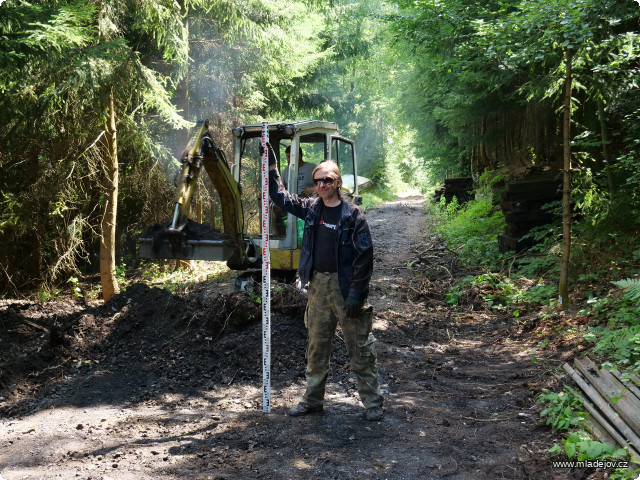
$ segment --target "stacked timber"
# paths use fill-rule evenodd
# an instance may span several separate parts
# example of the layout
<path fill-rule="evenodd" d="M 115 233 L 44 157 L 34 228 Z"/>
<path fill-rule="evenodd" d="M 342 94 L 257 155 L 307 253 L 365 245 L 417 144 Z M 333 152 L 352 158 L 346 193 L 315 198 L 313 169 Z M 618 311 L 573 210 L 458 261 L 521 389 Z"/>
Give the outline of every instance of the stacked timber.
<path fill-rule="evenodd" d="M 617 371 L 600 368 L 587 357 L 574 359 L 574 368 L 566 362 L 563 367 L 584 393 L 581 397 L 584 405 L 589 414 L 588 421 L 595 435 L 601 442 L 622 447 L 627 447 L 633 455 L 640 458 L 640 390 L 638 386 L 640 380 L 636 378 L 626 379 Z"/>
<path fill-rule="evenodd" d="M 498 236 L 499 249 L 501 252 L 512 251 L 518 252 L 529 248 L 534 245 L 534 240 L 530 238 L 522 238 L 535 227 L 552 223 L 553 215 L 547 211 L 542 209 L 543 205 L 561 199 L 561 183 L 554 179 L 533 179 L 509 182 L 505 186 L 505 190 L 501 193 L 500 205 L 506 220 L 505 233 Z"/>
<path fill-rule="evenodd" d="M 473 177 L 454 177 L 445 179 L 443 184 L 440 189 L 435 190 L 434 199 L 435 202 L 439 202 L 441 197 L 444 197 L 447 204 L 451 202 L 455 196 L 456 200 L 460 204 L 470 201 L 474 198 L 473 191 Z"/>

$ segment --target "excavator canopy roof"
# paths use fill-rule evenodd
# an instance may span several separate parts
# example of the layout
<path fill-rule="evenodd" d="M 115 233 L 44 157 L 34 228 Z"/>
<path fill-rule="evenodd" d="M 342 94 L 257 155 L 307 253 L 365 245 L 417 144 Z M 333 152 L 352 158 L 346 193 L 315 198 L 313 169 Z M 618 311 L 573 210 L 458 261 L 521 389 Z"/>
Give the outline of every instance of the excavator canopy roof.
<path fill-rule="evenodd" d="M 279 122 L 267 123 L 270 138 L 273 135 L 280 137 L 286 137 L 291 138 L 297 133 L 303 133 L 308 130 L 311 133 L 323 133 L 338 134 L 338 128 L 337 124 L 333 122 L 329 122 L 313 120 L 289 122 Z M 262 135 L 263 123 L 258 124 L 252 124 L 240 126 L 233 129 L 233 134 L 236 138 L 245 139 L 258 137 Z"/>

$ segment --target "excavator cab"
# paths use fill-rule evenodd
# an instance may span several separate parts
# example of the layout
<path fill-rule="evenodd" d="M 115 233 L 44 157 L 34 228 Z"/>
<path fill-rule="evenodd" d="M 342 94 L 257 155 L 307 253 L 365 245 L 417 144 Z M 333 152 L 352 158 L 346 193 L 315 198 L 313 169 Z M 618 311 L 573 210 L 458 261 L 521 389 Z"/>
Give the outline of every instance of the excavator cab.
<path fill-rule="evenodd" d="M 229 164 L 223 152 L 217 147 L 208 129 L 208 121 L 199 123 L 191 142 L 182 159 L 183 166 L 180 178 L 178 198 L 170 221 L 151 227 L 139 241 L 141 257 L 226 261 L 230 268 L 240 270 L 259 267 L 261 234 L 260 206 L 261 192 L 262 124 L 243 125 L 233 129 L 235 148 L 233 163 Z M 290 192 L 298 192 L 298 158 L 301 151 L 305 161 L 316 165 L 325 160 L 333 160 L 339 165 L 343 179 L 343 191 L 353 203 L 361 203 L 360 192 L 371 185 L 369 179 L 357 176 L 357 161 L 355 145 L 352 141 L 340 136 L 336 123 L 311 120 L 299 122 L 280 122 L 268 123 L 269 143 L 281 174 L 287 169 L 287 178 L 282 178 Z M 273 271 L 293 272 L 297 271 L 300 252 L 301 229 L 297 218 L 276 208 L 270 208 L 270 252 Z M 202 169 L 206 171 L 219 195 L 223 218 L 222 232 L 195 223 L 188 218 L 189 208 L 199 173 Z M 289 163 L 285 154 L 287 147 L 291 147 Z"/>

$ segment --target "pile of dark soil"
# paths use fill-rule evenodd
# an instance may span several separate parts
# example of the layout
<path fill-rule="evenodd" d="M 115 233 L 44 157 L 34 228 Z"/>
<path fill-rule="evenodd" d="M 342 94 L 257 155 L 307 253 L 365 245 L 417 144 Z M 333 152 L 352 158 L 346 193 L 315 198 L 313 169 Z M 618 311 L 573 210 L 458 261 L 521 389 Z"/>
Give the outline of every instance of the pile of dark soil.
<path fill-rule="evenodd" d="M 260 335 L 256 328 L 262 320 L 258 294 L 241 291 L 226 293 L 219 292 L 215 283 L 202 284 L 185 296 L 176 296 L 161 288 L 151 288 L 138 282 L 105 303 L 88 308 L 78 300 L 45 303 L 10 303 L 0 310 L 0 345 L 6 354 L 0 361 L 0 391 L 5 399 L 15 401 L 9 408 L 0 409 L 0 413 L 15 414 L 28 408 L 34 395 L 60 378 L 84 370 L 96 370 L 127 363 L 127 367 L 140 370 L 140 363 L 176 357 L 182 358 L 181 371 L 194 378 L 204 370 L 199 355 L 210 358 L 226 348 L 223 337 L 230 334 L 234 348 L 234 356 L 240 360 L 247 354 L 255 358 L 252 378 L 258 381 L 259 367 Z M 294 329 L 295 335 L 285 335 L 304 344 L 304 332 L 302 322 L 306 299 L 294 286 L 286 284 L 274 285 L 272 299 L 275 328 Z M 236 362 L 223 358 L 205 378 L 223 378 L 239 373 L 234 370 Z M 287 317 L 277 315 L 283 311 L 287 313 Z"/>
<path fill-rule="evenodd" d="M 208 225 L 198 223 L 188 218 L 186 224 L 181 230 L 181 232 L 187 240 L 232 240 L 231 236 L 220 232 L 220 230 Z M 150 238 L 154 239 L 159 236 L 166 235 L 172 223 L 172 219 L 167 221 L 151 225 L 148 228 L 142 236 L 142 238 Z"/>

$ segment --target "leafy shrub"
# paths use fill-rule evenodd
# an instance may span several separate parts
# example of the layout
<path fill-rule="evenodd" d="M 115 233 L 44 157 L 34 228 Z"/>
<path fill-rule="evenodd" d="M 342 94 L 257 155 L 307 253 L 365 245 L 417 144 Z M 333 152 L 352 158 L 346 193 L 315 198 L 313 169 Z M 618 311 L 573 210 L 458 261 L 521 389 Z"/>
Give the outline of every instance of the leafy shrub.
<path fill-rule="evenodd" d="M 556 258 L 549 256 L 545 256 L 541 257 L 526 257 L 522 259 L 518 268 L 518 274 L 529 278 L 533 278 L 548 275 L 552 270 L 555 274 L 558 269 L 558 262 Z"/>
<path fill-rule="evenodd" d="M 442 221 L 436 225 L 436 232 L 445 240 L 452 250 L 457 252 L 462 263 L 469 265 L 481 265 L 488 266 L 495 265 L 500 261 L 501 256 L 498 250 L 497 237 L 504 229 L 505 222 L 503 214 L 499 210 L 495 209 L 490 198 L 481 198 L 477 200 L 473 200 L 460 207 L 455 196 L 450 203 L 446 204 L 443 197 L 433 212 Z"/>
<path fill-rule="evenodd" d="M 595 345 L 593 351 L 599 354 L 605 354 L 609 355 L 615 359 L 619 365 L 627 366 L 634 370 L 640 370 L 640 325 L 635 325 L 630 327 L 613 330 L 609 330 L 601 327 L 591 327 L 584 335 L 584 339 L 593 342 Z"/>
<path fill-rule="evenodd" d="M 640 305 L 640 279 L 635 279 L 630 278 L 612 282 L 615 285 L 624 290 L 624 295 L 631 299 L 633 301 Z"/>
<path fill-rule="evenodd" d="M 474 277 L 470 275 L 449 289 L 448 293 L 446 294 L 447 302 L 450 306 L 456 306 L 467 288 L 471 286 L 479 287 L 479 293 L 482 299 L 493 309 L 500 310 L 513 307 L 522 300 L 522 291 L 515 285 L 511 279 L 500 274 L 494 273 L 487 273 Z"/>
<path fill-rule="evenodd" d="M 618 448 L 592 439 L 585 429 L 589 427 L 586 421 L 587 414 L 583 406 L 583 401 L 569 386 L 565 386 L 562 392 L 557 393 L 546 390 L 538 396 L 538 402 L 548 406 L 540 413 L 540 417 L 547 417 L 547 424 L 557 430 L 572 430 L 566 438 L 561 440 L 562 446 L 556 443 L 548 452 L 555 455 L 564 453 L 570 460 L 574 458 L 578 461 L 593 460 L 621 460 L 627 458 L 628 454 L 627 450 L 623 448 Z M 624 479 L 634 478 L 627 470 L 620 471 L 616 470 L 611 478 Z"/>
<path fill-rule="evenodd" d="M 538 403 L 546 404 L 547 406 L 540 414 L 541 417 L 547 417 L 547 424 L 558 430 L 566 430 L 584 424 L 587 414 L 584 410 L 582 399 L 578 397 L 570 387 L 565 386 L 563 391 L 558 393 L 546 390 L 538 396 Z"/>
<path fill-rule="evenodd" d="M 590 313 L 595 317 L 597 324 L 589 328 L 584 335 L 584 339 L 594 343 L 594 352 L 611 356 L 620 366 L 624 366 L 636 371 L 640 371 L 640 282 L 633 279 L 620 280 L 612 283 L 623 289 L 622 297 L 611 294 L 601 299 L 590 299 L 588 303 L 592 306 Z"/>
<path fill-rule="evenodd" d="M 536 285 L 535 285 L 523 292 L 522 297 L 523 301 L 540 305 L 546 305 L 557 297 L 558 286 L 552 283 L 546 284 L 542 278 Z"/>
<path fill-rule="evenodd" d="M 622 448 L 616 448 L 592 439 L 586 431 L 582 430 L 578 430 L 570 434 L 566 439 L 562 440 L 564 451 L 568 458 L 572 459 L 577 456 L 577 461 L 594 460 L 617 460 L 627 458 L 628 452 Z M 561 448 L 557 444 L 549 450 L 552 453 L 561 453 Z"/>

